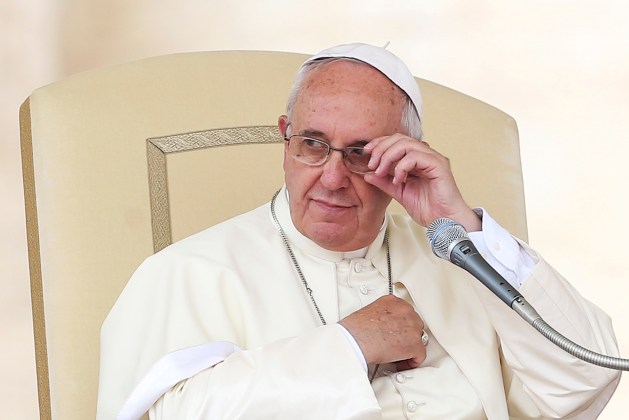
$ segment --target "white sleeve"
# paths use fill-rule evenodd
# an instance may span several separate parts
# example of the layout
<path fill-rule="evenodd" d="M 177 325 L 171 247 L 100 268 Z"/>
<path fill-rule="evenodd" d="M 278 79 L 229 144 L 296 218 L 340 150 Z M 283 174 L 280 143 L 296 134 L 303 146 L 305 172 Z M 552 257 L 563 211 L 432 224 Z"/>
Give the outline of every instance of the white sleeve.
<path fill-rule="evenodd" d="M 596 418 L 608 401 L 618 384 L 620 372 L 599 367 L 579 360 L 551 343 L 479 282 L 472 282 L 473 286 L 490 316 L 500 340 L 505 374 L 505 388 L 511 390 L 507 396 L 510 412 L 517 418 L 567 418 L 583 420 Z M 516 242 L 519 255 L 526 254 L 535 262 L 534 267 L 525 269 L 526 278 L 519 290 L 547 323 L 570 340 L 590 350 L 615 357 L 619 355 L 611 321 L 607 315 L 593 304 L 585 299 L 538 255 L 523 243 Z M 507 257 L 502 259 L 503 263 L 513 269 L 506 272 L 520 271 L 521 265 L 517 252 L 496 253 Z M 511 398 L 519 393 L 513 390 L 523 389 L 534 405 L 526 405 L 521 397 Z M 483 222 L 488 216 L 485 212 Z M 514 251 L 511 244 L 507 246 Z"/>
<path fill-rule="evenodd" d="M 215 366 L 233 353 L 240 350 L 236 345 L 226 342 L 216 342 L 187 348 L 167 354 L 157 361 L 138 384 L 125 402 L 117 416 L 117 420 L 130 420 L 139 419 L 162 395 L 179 382 L 195 375 L 205 369 Z"/>
<path fill-rule="evenodd" d="M 226 342 L 214 342 L 203 345 L 186 348 L 168 354 L 157 361 L 132 392 L 118 415 L 117 420 L 130 420 L 140 418 L 161 396 L 178 383 L 222 362 L 233 353 L 241 351 L 235 344 Z M 341 324 L 335 324 L 340 330 L 348 341 L 365 372 L 369 370 L 363 354 L 353 336 Z"/>
<path fill-rule="evenodd" d="M 510 413 L 519 418 L 537 417 L 587 419 L 596 418 L 614 392 L 620 378 L 619 372 L 589 364 L 579 360 L 552 344 L 478 282 L 473 285 L 492 319 L 501 343 L 506 372 L 505 383 L 507 390 L 523 387 L 535 406 L 527 406 L 520 397 L 513 399 L 510 392 L 507 396 Z M 470 232 L 469 237 L 486 261 L 514 287 L 518 289 L 552 327 L 581 346 L 600 353 L 618 357 L 618 349 L 609 317 L 594 305 L 585 299 L 538 255 L 524 243 L 516 239 L 502 227 L 483 209 L 474 209 L 482 220 L 482 231 Z"/>
<path fill-rule="evenodd" d="M 302 336 L 279 340 L 260 348 L 233 352 L 221 362 L 177 383 L 160 397 L 151 408 L 149 413 L 152 419 L 184 418 L 189 419 L 280 418 L 332 418 L 377 420 L 381 418 L 379 406 L 361 363 L 342 330 L 336 324 L 317 328 Z M 278 395 L 282 396 L 281 404 L 277 401 Z"/>
<path fill-rule="evenodd" d="M 482 220 L 482 230 L 477 232 L 468 232 L 469 237 L 483 257 L 492 267 L 514 287 L 518 290 L 524 283 L 526 278 L 529 276 L 538 260 L 531 255 L 514 239 L 510 233 L 496 222 L 485 209 L 474 209 Z"/>

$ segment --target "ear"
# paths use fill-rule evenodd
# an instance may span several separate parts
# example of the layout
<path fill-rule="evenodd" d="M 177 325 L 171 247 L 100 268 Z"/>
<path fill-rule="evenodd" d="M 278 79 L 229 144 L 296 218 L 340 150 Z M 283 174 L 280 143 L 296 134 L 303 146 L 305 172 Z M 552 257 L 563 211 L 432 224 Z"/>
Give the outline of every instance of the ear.
<path fill-rule="evenodd" d="M 286 132 L 289 124 L 287 115 L 280 115 L 278 119 L 278 126 L 281 137 L 284 138 L 286 137 Z"/>
<path fill-rule="evenodd" d="M 278 119 L 278 128 L 282 139 L 286 139 L 286 134 L 289 124 L 287 115 L 281 115 Z M 289 142 L 287 141 L 283 141 L 284 143 L 284 160 L 283 164 L 285 169 L 288 152 Z"/>

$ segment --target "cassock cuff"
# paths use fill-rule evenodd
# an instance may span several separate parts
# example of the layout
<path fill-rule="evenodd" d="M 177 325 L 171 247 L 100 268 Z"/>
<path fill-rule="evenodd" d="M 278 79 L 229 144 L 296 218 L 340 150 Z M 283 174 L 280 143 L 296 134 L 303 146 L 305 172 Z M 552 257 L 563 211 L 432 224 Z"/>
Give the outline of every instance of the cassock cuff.
<path fill-rule="evenodd" d="M 482 221 L 482 230 L 477 232 L 468 232 L 469 237 L 483 257 L 492 267 L 514 287 L 518 289 L 523 285 L 526 279 L 531 273 L 537 262 L 512 236 L 509 232 L 497 223 L 485 209 L 478 208 L 473 210 L 478 214 Z"/>
<path fill-rule="evenodd" d="M 366 373 L 368 371 L 368 367 L 365 359 L 363 354 L 354 337 L 350 334 L 348 330 L 340 324 L 336 324 L 341 330 L 345 336 L 355 352 L 357 357 Z"/>

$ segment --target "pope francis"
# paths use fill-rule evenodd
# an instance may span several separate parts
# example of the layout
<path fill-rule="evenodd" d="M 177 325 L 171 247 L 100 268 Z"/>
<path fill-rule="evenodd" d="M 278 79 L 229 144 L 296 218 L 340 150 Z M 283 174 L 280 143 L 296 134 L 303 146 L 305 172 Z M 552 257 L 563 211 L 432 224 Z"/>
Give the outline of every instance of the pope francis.
<path fill-rule="evenodd" d="M 471 209 L 460 194 L 446 158 L 432 148 L 421 132 L 421 93 L 405 63 L 385 49 L 360 43 L 331 47 L 307 60 L 299 71 L 285 113 L 277 122 L 284 141 L 285 184 L 265 205 L 185 239 L 148 258 L 133 275 L 102 327 L 98 420 L 151 418 L 156 419 L 507 419 L 596 418 L 615 390 L 621 376 L 615 371 L 587 364 L 556 348 L 464 271 L 434 256 L 425 238 L 425 226 L 444 216 L 461 224 L 489 263 L 530 302 L 550 325 L 581 346 L 612 356 L 619 354 L 608 315 L 582 297 L 534 251 L 499 226 L 485 209 Z M 391 215 L 385 210 L 393 199 L 405 208 L 406 215 Z"/>

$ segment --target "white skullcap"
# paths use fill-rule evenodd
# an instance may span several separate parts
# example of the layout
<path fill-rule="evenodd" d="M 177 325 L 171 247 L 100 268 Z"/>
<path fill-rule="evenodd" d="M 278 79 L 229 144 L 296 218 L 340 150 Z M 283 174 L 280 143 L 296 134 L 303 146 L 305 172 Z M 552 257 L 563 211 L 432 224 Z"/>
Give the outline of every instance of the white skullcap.
<path fill-rule="evenodd" d="M 418 115 L 421 115 L 422 103 L 422 97 L 417 82 L 404 62 L 394 54 L 384 48 L 362 43 L 347 44 L 339 45 L 324 50 L 308 59 L 302 66 L 308 63 L 319 59 L 328 58 L 352 58 L 363 62 L 375 68 L 385 75 L 396 85 L 406 93 L 416 108 Z"/>

